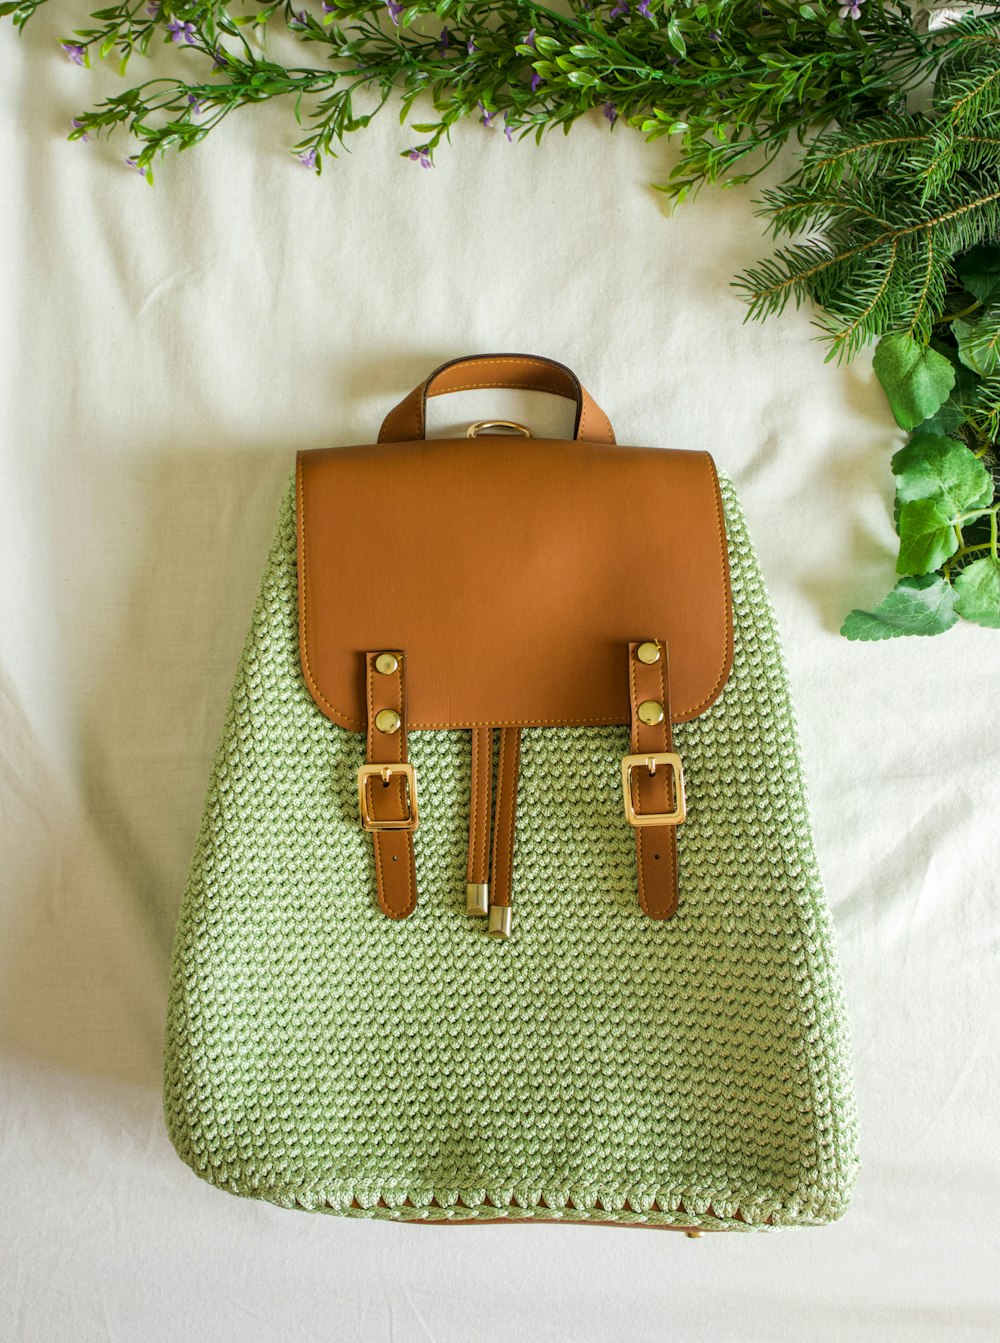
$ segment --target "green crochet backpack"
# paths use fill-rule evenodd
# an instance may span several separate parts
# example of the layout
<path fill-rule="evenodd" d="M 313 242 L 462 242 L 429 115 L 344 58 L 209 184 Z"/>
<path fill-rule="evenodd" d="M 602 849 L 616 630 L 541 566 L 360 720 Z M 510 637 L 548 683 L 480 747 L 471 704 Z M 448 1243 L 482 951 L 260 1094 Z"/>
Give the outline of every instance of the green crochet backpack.
<path fill-rule="evenodd" d="M 570 371 L 545 359 L 503 355 L 456 361 L 433 374 L 387 417 L 378 444 L 299 454 L 233 690 L 176 933 L 166 1049 L 165 1112 L 173 1145 L 196 1173 L 222 1189 L 289 1207 L 403 1221 L 567 1221 L 737 1232 L 829 1223 L 845 1212 L 859 1164 L 849 1036 L 833 931 L 815 858 L 789 691 L 773 614 L 734 490 L 703 453 L 617 447 L 609 424 Z M 472 386 L 523 387 L 567 396 L 578 406 L 574 440 L 539 439 L 507 421 L 471 426 L 467 439 L 424 439 L 425 397 Z"/>

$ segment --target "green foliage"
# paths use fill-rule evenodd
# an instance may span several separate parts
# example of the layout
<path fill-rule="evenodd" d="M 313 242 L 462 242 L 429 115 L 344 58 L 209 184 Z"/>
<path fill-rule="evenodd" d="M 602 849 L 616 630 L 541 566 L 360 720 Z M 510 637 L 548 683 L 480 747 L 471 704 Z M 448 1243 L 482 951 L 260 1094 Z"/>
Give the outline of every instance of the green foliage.
<path fill-rule="evenodd" d="M 1000 372 L 1000 303 L 994 303 L 984 308 L 974 321 L 954 320 L 953 328 L 957 341 L 959 358 L 965 366 L 983 378 L 989 378 Z"/>
<path fill-rule="evenodd" d="M 955 518 L 946 506 L 934 499 L 920 499 L 901 504 L 899 512 L 899 528 L 900 546 L 896 572 L 913 575 L 923 575 L 937 569 L 957 551 L 959 544 Z"/>
<path fill-rule="evenodd" d="M 956 623 L 955 592 L 938 574 L 903 578 L 873 611 L 854 609 L 846 618 L 840 633 L 852 640 L 875 641 L 907 635 L 931 635 L 945 632 Z"/>
<path fill-rule="evenodd" d="M 988 508 L 993 496 L 993 483 L 990 474 L 969 448 L 953 439 L 921 431 L 912 437 L 908 444 L 896 453 L 891 464 L 897 483 L 896 495 L 900 504 L 921 500 L 934 500 L 955 517 L 970 510 Z"/>
<path fill-rule="evenodd" d="M 988 556 L 974 562 L 964 569 L 955 581 L 955 608 L 961 616 L 973 622 L 989 627 L 1000 628 L 1000 562 L 994 556 Z"/>
<path fill-rule="evenodd" d="M 955 371 L 946 357 L 917 341 L 908 333 L 895 333 L 884 337 L 879 343 L 873 359 L 873 368 L 886 394 L 898 424 L 907 429 L 914 428 L 936 413 L 945 402 L 955 383 Z"/>

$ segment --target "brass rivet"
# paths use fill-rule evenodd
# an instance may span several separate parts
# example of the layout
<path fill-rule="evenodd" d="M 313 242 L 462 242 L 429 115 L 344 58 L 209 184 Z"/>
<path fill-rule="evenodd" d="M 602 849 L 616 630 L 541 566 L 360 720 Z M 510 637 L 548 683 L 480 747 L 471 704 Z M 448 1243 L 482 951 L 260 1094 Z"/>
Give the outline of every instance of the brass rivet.
<path fill-rule="evenodd" d="M 656 725 L 662 722 L 664 718 L 664 710 L 662 704 L 654 700 L 645 700 L 638 706 L 638 716 L 641 722 L 647 725 Z"/>
<path fill-rule="evenodd" d="M 393 709 L 382 709 L 375 715 L 375 725 L 378 731 L 388 734 L 392 734 L 399 730 L 401 723 L 400 715 Z"/>
<path fill-rule="evenodd" d="M 661 653 L 661 645 L 656 641 L 647 641 L 640 644 L 637 650 L 637 656 L 639 661 L 647 665 L 653 665 L 659 661 Z"/>
<path fill-rule="evenodd" d="M 396 672 L 399 665 L 397 657 L 391 653 L 385 652 L 378 655 L 375 661 L 375 668 L 381 674 L 386 675 L 390 675 Z"/>

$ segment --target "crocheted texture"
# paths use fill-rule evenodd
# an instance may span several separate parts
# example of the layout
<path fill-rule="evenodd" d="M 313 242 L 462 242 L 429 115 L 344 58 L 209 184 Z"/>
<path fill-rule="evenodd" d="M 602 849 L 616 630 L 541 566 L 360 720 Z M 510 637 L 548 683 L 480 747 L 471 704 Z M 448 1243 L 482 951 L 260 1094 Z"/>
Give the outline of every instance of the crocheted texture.
<path fill-rule="evenodd" d="M 200 1175 L 222 1189 L 288 1206 L 402 1220 L 534 1218 L 747 1229 L 830 1222 L 846 1209 L 857 1168 L 857 1138 L 848 1031 L 832 928 L 815 859 L 787 681 L 772 612 L 732 485 L 722 480 L 731 558 L 735 629 L 734 670 L 718 703 L 674 734 L 685 765 L 689 813 L 679 833 L 680 908 L 672 921 L 652 922 L 638 909 L 634 836 L 623 817 L 619 775 L 626 728 L 524 730 L 514 868 L 514 936 L 500 943 L 465 913 L 465 867 L 470 778 L 470 735 L 457 731 L 412 733 L 408 745 L 419 776 L 422 820 L 415 839 L 420 904 L 411 918 L 392 922 L 377 909 L 372 845 L 357 820 L 356 775 L 365 740 L 327 721 L 306 692 L 298 660 L 293 490 L 287 496 L 225 723 L 174 946 L 164 1109 L 178 1154 Z"/>

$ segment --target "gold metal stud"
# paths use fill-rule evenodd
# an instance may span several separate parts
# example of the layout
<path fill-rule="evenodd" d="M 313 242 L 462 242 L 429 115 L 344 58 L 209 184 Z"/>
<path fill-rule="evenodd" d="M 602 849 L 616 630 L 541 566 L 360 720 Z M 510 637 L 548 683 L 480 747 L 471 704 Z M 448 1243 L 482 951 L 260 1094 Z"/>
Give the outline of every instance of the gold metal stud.
<path fill-rule="evenodd" d="M 378 731 L 387 734 L 392 734 L 398 731 L 401 725 L 400 715 L 393 709 L 382 709 L 375 715 L 375 726 Z"/>
<path fill-rule="evenodd" d="M 703 1237 L 705 1233 L 700 1230 L 687 1230 L 685 1234 L 687 1238 L 699 1238 Z"/>
<path fill-rule="evenodd" d="M 467 903 L 467 915 L 477 917 L 485 917 L 490 913 L 489 896 L 489 887 L 487 883 L 467 883 L 466 889 Z"/>
<path fill-rule="evenodd" d="M 392 675 L 398 670 L 399 662 L 397 658 L 394 654 L 387 652 L 383 652 L 376 657 L 375 662 L 375 667 L 378 672 L 383 675 Z"/>
<path fill-rule="evenodd" d="M 664 711 L 663 706 L 660 702 L 653 700 L 646 700 L 639 705 L 637 711 L 640 721 L 645 724 L 651 726 L 660 724 L 664 718 Z"/>
<path fill-rule="evenodd" d="M 647 665 L 654 665 L 660 660 L 661 652 L 661 646 L 659 641 L 645 641 L 638 646 L 637 651 L 637 656 L 640 662 Z"/>
<path fill-rule="evenodd" d="M 489 909 L 489 924 L 488 931 L 490 936 L 500 939 L 507 939 L 511 936 L 512 916 L 512 910 L 510 906 L 491 905 Z"/>

